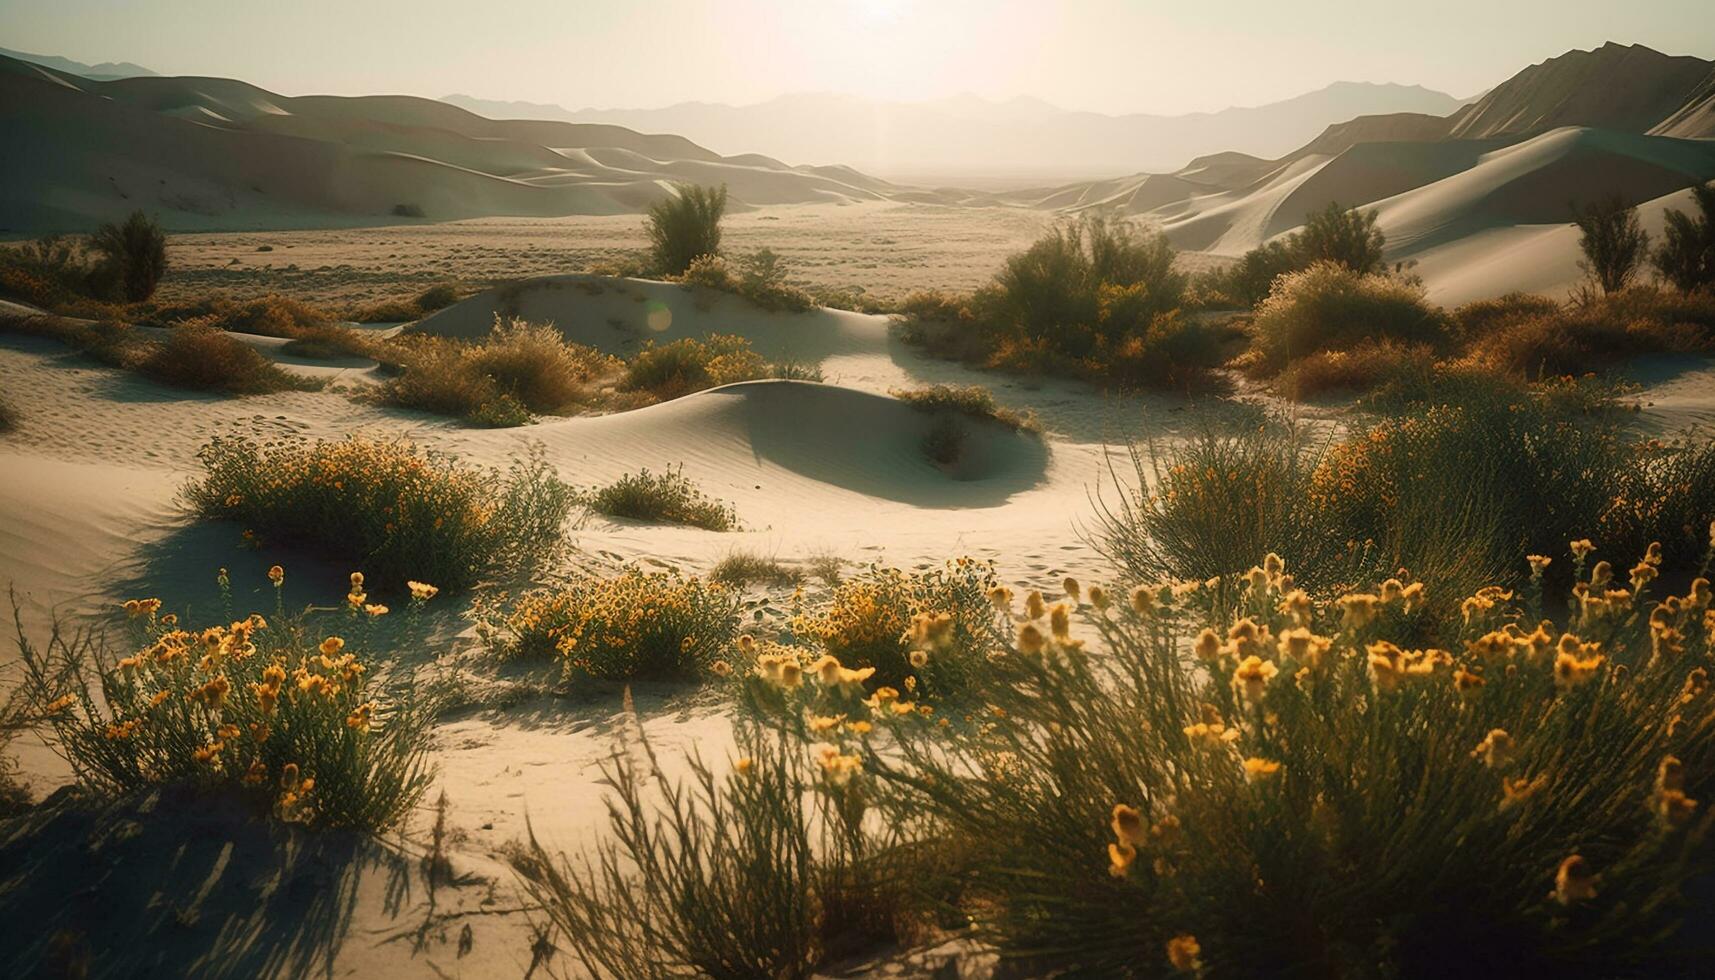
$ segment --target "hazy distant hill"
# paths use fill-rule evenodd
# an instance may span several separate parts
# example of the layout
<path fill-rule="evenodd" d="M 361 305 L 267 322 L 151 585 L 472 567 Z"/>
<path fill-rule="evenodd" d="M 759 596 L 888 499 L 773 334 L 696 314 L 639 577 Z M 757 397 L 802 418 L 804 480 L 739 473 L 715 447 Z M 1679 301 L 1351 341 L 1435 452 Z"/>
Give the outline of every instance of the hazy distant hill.
<path fill-rule="evenodd" d="M 0 55 L 52 68 L 64 72 L 91 79 L 106 80 L 144 76 L 153 76 L 157 73 L 147 68 L 128 62 L 106 62 L 90 65 L 59 56 L 37 54 L 15 51 L 0 47 Z"/>
<path fill-rule="evenodd" d="M 1274 160 L 1231 154 L 1200 160 L 1177 172 L 1080 183 L 1005 196 L 1014 203 L 1053 208 L 1117 208 L 1157 223 L 1180 248 L 1234 256 L 1298 227 L 1308 214 L 1333 202 L 1377 209 L 1392 260 L 1414 259 L 1437 300 L 1456 302 L 1515 289 L 1559 290 L 1577 278 L 1577 237 L 1569 223 L 1569 203 L 1615 192 L 1639 205 L 1646 228 L 1659 232 L 1666 207 L 1685 207 L 1686 188 L 1715 176 L 1715 100 L 1715 64 L 1700 59 L 1668 56 L 1644 47 L 1609 44 L 1592 51 L 1573 51 L 1525 69 L 1447 117 L 1409 112 L 1362 116 L 1334 125 L 1301 147 Z"/>
<path fill-rule="evenodd" d="M 968 95 L 917 103 L 875 101 L 849 96 L 821 94 L 790 95 L 745 107 L 691 102 L 658 109 L 577 110 L 529 103 L 490 102 L 459 94 L 443 100 L 493 118 L 537 118 L 621 124 L 641 131 L 678 133 L 723 153 L 758 152 L 794 163 L 841 163 L 897 180 L 956 182 L 964 175 L 1060 178 L 1178 168 L 1195 157 L 1227 150 L 1274 158 L 1306 142 L 1329 125 L 1370 113 L 1413 112 L 1441 116 L 1460 107 L 1457 98 L 1417 86 L 1342 82 L 1297 97 L 1261 106 L 1175 116 L 1138 114 L 1113 115 L 1065 110 L 1035 99 L 1021 98 L 997 102 Z"/>
<path fill-rule="evenodd" d="M 490 120 L 438 101 L 404 96 L 284 97 L 234 79 L 143 77 L 104 81 L 0 56 L 0 231 L 77 230 L 141 207 L 157 213 L 170 229 L 214 229 L 329 226 L 426 217 L 435 220 L 495 215 L 540 216 L 640 212 L 678 181 L 728 185 L 735 208 L 768 204 L 877 200 L 897 189 L 849 168 L 794 168 L 755 154 L 729 159 L 676 135 L 646 135 L 613 125 Z"/>

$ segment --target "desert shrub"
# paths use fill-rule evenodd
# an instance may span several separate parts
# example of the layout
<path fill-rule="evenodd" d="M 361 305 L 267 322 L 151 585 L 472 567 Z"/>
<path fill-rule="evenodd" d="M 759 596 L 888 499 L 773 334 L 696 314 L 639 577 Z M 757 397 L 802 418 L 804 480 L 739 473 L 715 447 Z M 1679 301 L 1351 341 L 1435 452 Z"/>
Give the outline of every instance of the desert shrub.
<path fill-rule="evenodd" d="M 539 446 L 513 461 L 508 471 L 476 468 L 405 442 L 379 442 L 355 437 L 337 441 L 283 440 L 260 444 L 243 437 L 218 437 L 198 452 L 206 473 L 186 486 L 184 497 L 202 516 L 237 521 L 264 538 L 301 546 L 351 561 L 384 591 L 401 590 L 408 580 L 427 580 L 444 588 L 463 589 L 486 575 L 528 567 L 558 546 L 574 501 L 574 491 L 560 480 Z"/>
<path fill-rule="evenodd" d="M 471 369 L 490 379 L 502 392 L 515 398 L 532 411 L 545 414 L 559 412 L 586 399 L 586 385 L 611 368 L 611 360 L 592 348 L 568 343 L 555 328 L 547 324 L 533 324 L 517 319 L 503 322 L 497 318 L 490 334 L 483 343 L 467 350 L 467 359 Z"/>
<path fill-rule="evenodd" d="M 1706 678 L 1708 591 L 1655 610 L 1647 587 L 1583 607 L 1569 622 L 1544 622 L 1537 600 L 1499 589 L 1463 596 L 1470 620 L 1437 649 L 1421 649 L 1399 609 L 1414 599 L 1404 592 L 1302 603 L 1281 576 L 1306 570 L 1267 561 L 1230 615 L 1209 615 L 1205 586 L 1145 590 L 1139 602 L 1088 606 L 1061 639 L 1035 624 L 989 666 L 986 724 L 972 731 L 888 719 L 889 748 L 862 754 L 863 778 L 894 810 L 921 813 L 947 842 L 978 841 L 963 877 L 978 938 L 1046 973 L 1090 975 L 1448 975 L 1601 976 L 1687 967 L 1697 938 L 1668 939 L 1682 917 L 1696 911 L 1695 884 L 1715 870 L 1715 854 L 1700 843 L 1710 821 L 1694 803 L 1715 789 L 1715 695 Z M 1099 638 L 1102 655 L 1087 654 L 1076 640 Z"/>
<path fill-rule="evenodd" d="M 526 424 L 530 413 L 547 414 L 563 413 L 588 400 L 592 383 L 615 367 L 615 361 L 592 348 L 567 342 L 552 325 L 532 324 L 519 319 L 503 320 L 497 316 L 489 336 L 476 344 L 431 337 L 416 337 L 398 351 L 404 370 L 380 386 L 380 399 L 387 404 L 462 417 L 480 424 Z"/>
<path fill-rule="evenodd" d="M 1666 211 L 1662 245 L 1650 256 L 1660 276 L 1682 292 L 1690 292 L 1715 286 L 1715 184 L 1699 184 L 1693 188 L 1696 213 L 1689 215 L 1676 209 Z"/>
<path fill-rule="evenodd" d="M 459 300 L 459 291 L 456 285 L 449 283 L 438 283 L 427 288 L 416 297 L 415 304 L 419 311 L 424 313 L 433 312 L 452 305 Z"/>
<path fill-rule="evenodd" d="M 165 237 L 158 223 L 140 210 L 132 213 L 123 224 L 104 224 L 90 238 L 90 249 L 101 257 L 101 262 L 117 288 L 117 294 L 132 303 L 148 299 L 165 273 L 167 264 Z"/>
<path fill-rule="evenodd" d="M 683 524 L 713 531 L 735 530 L 740 522 L 732 505 L 709 497 L 678 469 L 654 474 L 646 468 L 637 473 L 624 475 L 614 482 L 583 495 L 584 504 L 599 513 L 610 516 L 661 523 Z"/>
<path fill-rule="evenodd" d="M 1383 256 L 1385 237 L 1376 225 L 1378 214 L 1376 210 L 1347 209 L 1336 203 L 1331 203 L 1324 208 L 1311 214 L 1303 226 L 1290 237 L 1288 247 L 1295 253 L 1301 269 L 1319 262 L 1333 262 L 1360 276 L 1385 272 Z"/>
<path fill-rule="evenodd" d="M 1580 248 L 1584 256 L 1580 265 L 1592 283 L 1604 294 L 1618 292 L 1631 284 L 1648 255 L 1648 235 L 1641 227 L 1635 207 L 1616 194 L 1572 207 L 1573 219 L 1580 232 Z"/>
<path fill-rule="evenodd" d="M 169 326 L 184 322 L 195 322 L 221 330 L 275 337 L 292 338 L 303 336 L 310 332 L 327 328 L 335 318 L 328 311 L 277 293 L 237 300 L 221 293 L 211 293 L 188 302 L 162 305 L 154 304 L 139 308 L 136 312 L 139 322 Z"/>
<path fill-rule="evenodd" d="M 705 675 L 727 650 L 737 635 L 738 599 L 723 586 L 672 574 L 629 569 L 611 578 L 586 577 L 561 588 L 527 592 L 509 607 L 483 613 L 480 630 L 489 648 L 504 657 L 530 659 L 560 657 L 571 675 L 607 679 L 697 677 Z"/>
<path fill-rule="evenodd" d="M 194 322 L 170 328 L 161 342 L 149 345 L 135 367 L 137 372 L 155 381 L 182 388 L 246 395 L 292 390 L 307 390 L 320 387 L 315 381 L 294 375 L 284 370 L 253 348 L 232 338 L 223 331 Z"/>
<path fill-rule="evenodd" d="M 413 203 L 396 203 L 391 210 L 391 214 L 398 217 L 421 218 L 425 217 L 425 211 L 420 205 Z"/>
<path fill-rule="evenodd" d="M 1105 383 L 1216 391 L 1224 386 L 1211 370 L 1222 361 L 1223 336 L 1199 321 L 1179 314 L 1186 297 L 1187 277 L 1174 268 L 1175 254 L 1163 234 L 1141 230 L 1124 219 L 1089 213 L 1076 222 L 1054 228 L 1026 250 L 1012 256 L 990 284 L 965 297 L 936 293 L 915 293 L 900 303 L 893 324 L 895 335 L 934 354 L 1005 371 L 1078 376 Z"/>
<path fill-rule="evenodd" d="M 673 194 L 652 205 L 648 213 L 647 228 L 654 265 L 661 274 L 682 275 L 699 256 L 720 254 L 721 222 L 727 203 L 727 192 L 724 185 L 717 188 L 686 184 L 674 186 Z"/>
<path fill-rule="evenodd" d="M 419 800 L 433 776 L 427 759 L 435 707 L 407 681 L 381 685 L 366 662 L 338 636 L 312 634 L 305 622 L 253 615 L 230 625 L 193 629 L 160 612 L 158 599 L 130 600 L 132 652 L 116 661 L 100 634 L 65 635 L 57 626 L 44 649 L 19 635 L 27 692 L 44 710 L 51 739 L 82 784 L 103 795 L 129 796 L 153 787 L 189 787 L 198 792 L 239 794 L 276 819 L 315 826 L 353 827 L 377 833 L 399 822 Z"/>
<path fill-rule="evenodd" d="M 720 560 L 708 574 L 709 581 L 733 588 L 743 588 L 759 583 L 774 587 L 796 586 L 804 579 L 803 573 L 782 563 L 776 559 L 750 552 L 734 551 Z"/>
<path fill-rule="evenodd" d="M 414 321 L 420 318 L 424 312 L 413 300 L 405 298 L 394 298 L 370 303 L 353 309 L 348 315 L 351 320 L 358 323 L 400 323 Z"/>
<path fill-rule="evenodd" d="M 1522 311 L 1498 320 L 1485 331 L 1471 336 L 1468 351 L 1469 359 L 1526 379 L 1583 374 L 1641 354 L 1669 352 L 1705 353 L 1715 349 L 1715 300 L 1703 294 L 1686 295 L 1647 287 L 1635 287 L 1591 298 L 1587 303 L 1527 314 Z"/>
<path fill-rule="evenodd" d="M 700 255 L 690 263 L 680 280 L 685 283 L 737 294 L 763 309 L 772 311 L 785 310 L 799 312 L 810 310 L 817 304 L 809 293 L 787 283 L 785 270 L 779 256 L 771 250 L 764 248 L 743 258 L 736 276 L 724 258 L 713 254 Z"/>
<path fill-rule="evenodd" d="M 1554 317 L 1561 313 L 1562 307 L 1560 303 L 1546 296 L 1514 292 L 1499 297 L 1471 302 L 1452 311 L 1452 330 L 1459 342 L 1466 345 L 1475 342 L 1518 322 L 1543 317 Z"/>
<path fill-rule="evenodd" d="M 52 312 L 72 312 L 71 308 L 87 303 L 101 284 L 94 281 L 94 260 L 85 239 L 61 235 L 47 235 L 12 247 L 0 248 L 0 295 L 27 303 Z"/>
<path fill-rule="evenodd" d="M 976 385 L 936 384 L 910 389 L 894 389 L 890 392 L 895 398 L 920 411 L 931 413 L 954 413 L 981 420 L 992 420 L 1013 431 L 1037 431 L 1039 425 L 1031 412 L 1019 413 L 1001 406 L 995 399 L 991 390 L 985 386 Z"/>
<path fill-rule="evenodd" d="M 1277 386 L 1289 398 L 1304 399 L 1338 391 L 1368 392 L 1379 388 L 1404 386 L 1413 378 L 1432 378 L 1435 371 L 1434 349 L 1425 344 L 1413 344 L 1391 339 L 1362 342 L 1348 350 L 1319 351 L 1292 361 L 1278 379 Z"/>
<path fill-rule="evenodd" d="M 901 861 L 907 827 L 870 827 L 856 755 L 835 746 L 814 758 L 787 735 L 743 719 L 735 725 L 736 769 L 716 768 L 695 755 L 686 781 L 669 783 L 640 768 L 634 752 L 622 745 L 603 766 L 605 781 L 613 787 L 604 842 L 574 861 L 550 854 L 534 837 L 517 865 L 522 885 L 586 969 L 603 976 L 641 980 L 685 974 L 730 980 L 758 977 L 800 980 L 845 957 L 906 939 L 898 926 L 924 863 Z"/>
<path fill-rule="evenodd" d="M 1422 288 L 1388 276 L 1359 274 L 1329 261 L 1279 279 L 1271 296 L 1261 305 L 1253 321 L 1253 341 L 1264 365 L 1278 369 L 1290 360 L 1320 351 L 1346 349 L 1365 341 L 1392 339 L 1407 342 L 1439 344 L 1446 331 L 1445 315 L 1426 301 Z"/>
<path fill-rule="evenodd" d="M 1242 572 L 1262 553 L 1277 553 L 1295 567 L 1350 582 L 1352 561 L 1346 538 L 1338 537 L 1311 491 L 1324 444 L 1300 430 L 1269 422 L 1226 432 L 1206 426 L 1172 450 L 1132 445 L 1129 453 L 1130 471 L 1111 470 L 1113 492 L 1100 495 L 1098 528 L 1091 540 L 1131 582 L 1148 582 L 1172 578 L 1200 581 Z"/>
<path fill-rule="evenodd" d="M 791 631 L 801 641 L 849 669 L 873 668 L 872 683 L 934 699 L 956 696 L 968 690 L 1001 635 L 995 597 L 989 594 L 997 585 L 991 566 L 966 558 L 930 570 L 909 572 L 887 567 L 873 567 L 838 584 L 823 607 L 805 611 L 792 620 Z"/>
<path fill-rule="evenodd" d="M 1022 253 L 1010 257 L 996 279 L 995 312 L 1013 334 L 1048 340 L 1056 350 L 1076 358 L 1096 352 L 1098 336 L 1111 342 L 1181 304 L 1186 278 L 1173 269 L 1174 252 L 1161 233 L 1143 233 L 1124 220 L 1090 214 L 1073 224 L 1056 227 Z"/>
<path fill-rule="evenodd" d="M 662 345 L 647 344 L 628 364 L 620 385 L 621 390 L 645 392 L 659 401 L 669 400 L 711 387 L 766 377 L 769 373 L 769 364 L 752 349 L 747 339 L 736 335 L 710 334 L 701 339 L 685 338 Z"/>
<path fill-rule="evenodd" d="M 693 259 L 679 277 L 680 281 L 686 284 L 730 292 L 735 291 L 735 280 L 725 259 L 715 254 L 702 254 Z"/>
<path fill-rule="evenodd" d="M 306 358 L 328 360 L 350 356 L 380 358 L 385 357 L 382 347 L 375 339 L 351 328 L 330 324 L 304 328 L 295 337 L 280 348 L 283 353 Z"/>
<path fill-rule="evenodd" d="M 1235 306 L 1249 309 L 1254 308 L 1268 297 L 1276 280 L 1281 276 L 1305 268 L 1306 262 L 1290 240 L 1276 239 L 1249 251 L 1230 267 L 1205 277 L 1204 286 L 1207 291 Z"/>

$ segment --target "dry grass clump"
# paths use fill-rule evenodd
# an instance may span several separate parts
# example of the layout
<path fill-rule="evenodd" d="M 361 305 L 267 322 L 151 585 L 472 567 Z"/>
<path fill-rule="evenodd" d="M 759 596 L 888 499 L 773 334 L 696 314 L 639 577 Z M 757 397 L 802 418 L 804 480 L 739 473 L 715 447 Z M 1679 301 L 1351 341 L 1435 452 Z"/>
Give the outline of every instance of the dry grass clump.
<path fill-rule="evenodd" d="M 408 683 L 383 687 L 374 680 L 372 670 L 340 636 L 310 633 L 305 623 L 253 615 L 229 625 L 195 629 L 160 611 L 159 599 L 127 601 L 132 652 L 117 660 L 99 636 L 54 631 L 46 647 L 38 649 L 19 631 L 26 696 L 40 706 L 52 743 L 69 762 L 80 783 L 104 795 L 129 796 L 152 787 L 188 787 L 202 793 L 237 793 L 279 821 L 380 832 L 398 823 L 420 799 L 433 775 L 427 759 L 434 707 Z"/>
<path fill-rule="evenodd" d="M 735 335 L 710 334 L 701 339 L 685 338 L 662 345 L 647 344 L 627 365 L 620 386 L 621 390 L 646 393 L 657 401 L 666 401 L 712 387 L 770 377 L 769 363 L 752 349 L 747 338 Z"/>
<path fill-rule="evenodd" d="M 616 369 L 614 360 L 594 349 L 568 342 L 550 325 L 497 318 L 489 336 L 480 343 L 465 343 L 436 337 L 413 337 L 395 351 L 403 371 L 380 386 L 379 399 L 387 404 L 453 416 L 487 425 L 518 425 L 528 423 L 531 414 L 564 414 L 591 400 L 596 382 Z"/>
<path fill-rule="evenodd" d="M 708 580 L 733 588 L 743 588 L 759 583 L 778 588 L 796 586 L 804 580 L 804 573 L 773 558 L 750 552 L 734 551 L 719 561 L 709 573 Z"/>
<path fill-rule="evenodd" d="M 1020 413 L 999 405 L 989 387 L 978 385 L 935 384 L 912 389 L 892 389 L 890 395 L 920 411 L 936 414 L 954 413 L 981 420 L 992 420 L 1012 431 L 1038 432 L 1039 424 L 1032 412 Z"/>
<path fill-rule="evenodd" d="M 1346 350 L 1367 342 L 1390 340 L 1406 343 L 1441 345 L 1448 331 L 1447 319 L 1440 309 L 1428 303 L 1420 286 L 1395 277 L 1379 274 L 1360 274 L 1334 262 L 1319 262 L 1304 270 L 1281 277 L 1257 311 L 1252 324 L 1253 347 L 1263 367 L 1276 372 L 1292 361 L 1322 351 Z"/>
<path fill-rule="evenodd" d="M 406 442 L 378 442 L 355 437 L 339 441 L 280 440 L 262 444 L 237 436 L 212 440 L 198 452 L 206 473 L 186 486 L 184 497 L 202 516 L 236 521 L 264 539 L 299 545 L 353 562 L 382 592 L 402 592 L 408 579 L 428 580 L 444 588 L 463 589 L 486 575 L 528 567 L 558 546 L 575 498 L 572 489 L 560 480 L 538 446 L 504 471 L 473 467 Z"/>
<path fill-rule="evenodd" d="M 330 312 L 277 293 L 237 301 L 223 294 L 214 293 L 186 303 L 143 307 L 135 312 L 139 322 L 164 325 L 192 322 L 215 329 L 274 337 L 295 338 L 312 329 L 330 325 L 336 318 Z"/>
<path fill-rule="evenodd" d="M 290 390 L 312 390 L 321 386 L 317 382 L 285 371 L 253 348 L 233 338 L 223 331 L 199 324 L 185 324 L 168 329 L 164 340 L 143 346 L 134 370 L 146 377 L 176 387 L 241 395 L 259 394 Z"/>
<path fill-rule="evenodd" d="M 385 361 L 393 356 L 384 343 L 362 332 L 338 325 L 329 324 L 305 328 L 280 348 L 283 353 L 311 359 L 330 360 L 346 357 L 365 357 Z"/>
<path fill-rule="evenodd" d="M 1648 287 L 1636 287 L 1563 307 L 1516 308 L 1483 324 L 1465 321 L 1466 308 L 1460 311 L 1469 345 L 1468 359 L 1518 377 L 1531 379 L 1580 374 L 1609 367 L 1625 359 L 1647 353 L 1715 353 L 1715 298 L 1702 294 L 1684 294 Z"/>
<path fill-rule="evenodd" d="M 837 585 L 824 607 L 803 611 L 789 625 L 798 641 L 852 669 L 868 671 L 865 679 L 895 691 L 904 690 L 918 697 L 937 699 L 963 694 L 973 671 L 979 671 L 984 654 L 997 639 L 998 606 L 1002 600 L 991 566 L 965 557 L 928 571 L 908 572 L 894 568 L 874 567 Z"/>
<path fill-rule="evenodd" d="M 459 300 L 459 287 L 451 283 L 440 283 L 428 288 L 415 297 L 383 300 L 358 307 L 350 312 L 349 319 L 359 323 L 390 323 L 414 321 L 426 315 L 451 305 Z"/>
<path fill-rule="evenodd" d="M 1291 361 L 1278 379 L 1277 386 L 1286 397 L 1303 400 L 1332 392 L 1348 391 L 1367 392 L 1389 385 L 1402 386 L 1415 379 L 1433 375 L 1436 365 L 1435 350 L 1428 345 L 1386 339 L 1362 342 L 1347 350 L 1319 351 Z"/>
<path fill-rule="evenodd" d="M 104 364 L 139 374 L 161 383 L 187 389 L 240 395 L 261 394 L 292 390 L 314 390 L 320 383 L 285 371 L 252 348 L 218 330 L 194 323 L 168 329 L 160 338 L 122 323 L 82 321 L 50 315 L 22 317 L 0 317 L 0 330 L 48 338 L 65 344 Z"/>
<path fill-rule="evenodd" d="M 582 500 L 590 509 L 607 516 L 661 523 L 681 524 L 719 532 L 734 530 L 740 525 L 736 510 L 731 504 L 710 498 L 680 470 L 668 470 L 655 475 L 646 468 L 637 473 L 624 475 L 612 483 L 584 494 Z"/>
<path fill-rule="evenodd" d="M 674 574 L 645 572 L 634 567 L 610 578 L 586 577 L 561 588 L 527 592 L 510 605 L 486 609 L 479 614 L 479 630 L 488 648 L 506 658 L 560 658 L 569 675 L 605 679 L 703 677 L 726 652 L 737 634 L 738 598 L 724 586 Z"/>

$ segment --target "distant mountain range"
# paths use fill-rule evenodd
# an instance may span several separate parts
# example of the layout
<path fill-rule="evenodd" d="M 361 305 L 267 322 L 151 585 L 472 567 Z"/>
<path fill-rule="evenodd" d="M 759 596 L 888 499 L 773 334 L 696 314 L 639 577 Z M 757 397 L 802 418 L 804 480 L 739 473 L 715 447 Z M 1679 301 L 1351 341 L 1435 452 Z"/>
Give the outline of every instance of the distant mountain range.
<path fill-rule="evenodd" d="M 832 94 L 795 94 L 744 107 L 693 101 L 657 109 L 568 109 L 535 103 L 487 101 L 464 95 L 448 95 L 442 100 L 492 118 L 524 118 L 621 125 L 642 131 L 677 133 L 723 153 L 757 152 L 798 164 L 839 163 L 902 182 L 958 184 L 971 177 L 1048 179 L 1178 168 L 1194 157 L 1227 150 L 1267 157 L 1279 156 L 1305 143 L 1329 125 L 1364 114 L 1406 112 L 1442 116 L 1463 104 L 1455 97 L 1418 86 L 1339 82 L 1316 91 L 1262 106 L 1174 116 L 1139 114 L 1115 115 L 1066 110 L 1029 97 L 994 102 L 970 94 L 923 102 L 886 102 Z"/>
<path fill-rule="evenodd" d="M 37 54 L 15 51 L 0 47 L 0 55 L 22 61 L 45 66 L 63 72 L 97 80 L 104 80 L 157 75 L 153 70 L 128 62 L 106 62 L 90 65 L 59 56 Z"/>
<path fill-rule="evenodd" d="M 679 136 L 641 134 L 618 126 L 538 121 L 494 121 L 438 101 L 406 96 L 288 97 L 230 79 L 147 76 L 102 80 L 0 55 L 0 233 L 82 230 L 140 207 L 157 214 L 168 228 L 209 230 L 330 226 L 507 215 L 545 216 L 639 212 L 666 194 L 674 181 L 727 185 L 735 208 L 772 204 L 876 200 L 906 191 L 844 167 L 794 168 L 756 154 L 726 158 Z"/>

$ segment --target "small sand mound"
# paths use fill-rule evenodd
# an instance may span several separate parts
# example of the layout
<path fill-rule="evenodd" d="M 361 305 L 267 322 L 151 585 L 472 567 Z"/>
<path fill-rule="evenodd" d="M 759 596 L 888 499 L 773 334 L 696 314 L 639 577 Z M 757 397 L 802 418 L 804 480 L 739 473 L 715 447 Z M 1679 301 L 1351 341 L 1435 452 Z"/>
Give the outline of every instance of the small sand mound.
<path fill-rule="evenodd" d="M 551 460 L 580 479 L 607 480 L 645 465 L 657 470 L 680 464 L 713 495 L 738 501 L 741 515 L 759 523 L 769 520 L 771 507 L 848 506 L 854 498 L 829 496 L 830 489 L 923 507 L 952 508 L 995 506 L 1045 480 L 1049 452 L 1041 439 L 983 419 L 960 419 L 964 440 L 956 461 L 944 467 L 929 460 L 922 445 L 936 419 L 895 399 L 833 385 L 802 382 L 762 381 L 729 385 L 637 411 L 610 416 L 545 423 L 529 431 L 548 446 Z"/>

